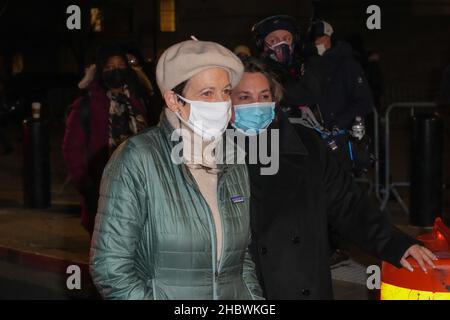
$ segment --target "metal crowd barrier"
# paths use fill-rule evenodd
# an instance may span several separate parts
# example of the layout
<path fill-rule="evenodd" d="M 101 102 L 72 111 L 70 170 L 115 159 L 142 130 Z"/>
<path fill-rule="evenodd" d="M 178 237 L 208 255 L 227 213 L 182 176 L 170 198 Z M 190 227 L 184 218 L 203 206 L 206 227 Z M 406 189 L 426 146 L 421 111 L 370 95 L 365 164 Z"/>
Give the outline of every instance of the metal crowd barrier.
<path fill-rule="evenodd" d="M 391 195 L 392 194 L 405 212 L 409 215 L 409 209 L 408 207 L 401 197 L 397 189 L 400 187 L 410 187 L 410 181 L 391 181 L 390 160 L 390 116 L 393 109 L 410 109 L 411 116 L 414 116 L 416 108 L 435 108 L 437 103 L 429 102 L 408 102 L 406 103 L 394 103 L 388 106 L 385 115 L 385 132 L 384 142 L 385 154 L 385 170 L 384 177 L 385 175 L 384 187 L 381 189 L 379 182 L 375 183 L 377 196 L 381 203 L 380 206 L 380 211 L 385 209 Z M 375 174 L 375 179 L 379 179 L 378 170 Z"/>

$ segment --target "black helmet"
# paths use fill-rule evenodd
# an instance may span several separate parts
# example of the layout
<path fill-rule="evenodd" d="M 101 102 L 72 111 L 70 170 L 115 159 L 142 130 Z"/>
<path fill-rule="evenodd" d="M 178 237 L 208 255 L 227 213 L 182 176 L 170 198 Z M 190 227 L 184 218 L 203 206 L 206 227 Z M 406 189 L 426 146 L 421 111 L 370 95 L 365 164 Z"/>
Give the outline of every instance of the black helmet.
<path fill-rule="evenodd" d="M 301 48 L 300 39 L 300 32 L 296 20 L 292 16 L 284 15 L 274 15 L 266 18 L 256 23 L 252 28 L 252 32 L 254 36 L 256 44 L 257 49 L 262 52 L 264 49 L 264 40 L 268 34 L 274 31 L 279 30 L 286 30 L 290 32 L 293 36 L 293 40 L 294 48 Z"/>
<path fill-rule="evenodd" d="M 318 38 L 322 36 L 326 35 L 330 37 L 334 40 L 334 31 L 332 26 L 328 22 L 321 20 L 316 20 L 314 21 L 313 21 L 307 32 L 307 37 L 308 41 L 313 42 Z"/>

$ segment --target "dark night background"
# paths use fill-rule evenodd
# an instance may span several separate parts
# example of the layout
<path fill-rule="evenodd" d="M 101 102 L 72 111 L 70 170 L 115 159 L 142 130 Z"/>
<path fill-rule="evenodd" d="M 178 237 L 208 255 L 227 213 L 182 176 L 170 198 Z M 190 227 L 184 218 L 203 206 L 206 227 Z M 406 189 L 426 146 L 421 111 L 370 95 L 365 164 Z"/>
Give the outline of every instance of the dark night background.
<path fill-rule="evenodd" d="M 275 14 L 289 14 L 296 17 L 305 33 L 312 14 L 312 1 L 261 1 L 249 0 L 209 1 L 203 0 L 175 1 L 175 14 L 176 32 L 161 32 L 159 27 L 160 19 L 160 1 L 153 0 L 65 1 L 28 1 L 18 0 L 14 1 L 0 0 L 0 6 L 0 82 L 7 91 L 19 88 L 26 95 L 36 95 L 47 101 L 49 108 L 59 114 L 74 94 L 73 90 L 85 65 L 92 61 L 96 50 L 101 44 L 112 42 L 134 42 L 139 46 L 146 58 L 151 59 L 170 45 L 194 35 L 199 39 L 217 41 L 232 49 L 240 43 L 252 45 L 251 26 L 262 17 Z M 450 62 L 450 44 L 447 40 L 450 32 L 450 1 L 426 0 L 403 0 L 371 2 L 350 0 L 332 1 L 317 1 L 316 9 L 319 17 L 328 21 L 334 26 L 337 36 L 351 41 L 356 49 L 379 52 L 385 85 L 385 99 L 394 99 L 398 96 L 419 100 L 432 99 L 436 93 L 443 67 Z M 71 4 L 78 4 L 82 10 L 82 30 L 71 30 L 66 29 L 66 8 Z M 365 23 L 367 18 L 366 9 L 368 5 L 376 3 L 381 7 L 382 30 L 367 30 Z M 100 8 L 103 16 L 103 32 L 93 32 L 90 26 L 90 8 Z M 16 55 L 22 55 L 23 71 L 19 75 L 12 76 L 13 59 Z"/>
<path fill-rule="evenodd" d="M 85 67 L 94 62 L 95 54 L 100 45 L 111 43 L 134 43 L 141 51 L 148 63 L 155 63 L 159 55 L 172 44 L 188 39 L 194 34 L 198 39 L 218 42 L 233 50 L 238 44 L 245 44 L 254 50 L 251 28 L 254 23 L 265 17 L 277 14 L 288 14 L 296 18 L 304 35 L 314 11 L 318 18 L 331 23 L 338 38 L 349 41 L 362 58 L 369 52 L 378 52 L 380 59 L 384 90 L 381 100 L 380 115 L 387 106 L 395 102 L 436 101 L 444 68 L 450 64 L 450 0 L 389 0 L 382 1 L 348 0 L 278 0 L 271 1 L 241 0 L 216 1 L 204 0 L 46 0 L 35 1 L 15 0 L 0 0 L 0 99 L 0 103 L 18 106 L 7 123 L 0 118 L 0 127 L 14 146 L 14 151 L 7 155 L 0 154 L 0 299 L 21 298 L 56 299 L 97 298 L 88 277 L 89 236 L 80 224 L 78 192 L 68 179 L 61 153 L 61 144 L 64 131 L 64 117 L 70 104 L 80 93 L 77 85 L 83 75 Z M 44 118 L 50 120 L 51 207 L 43 210 L 30 209 L 24 206 L 24 168 L 26 163 L 21 122 L 30 114 L 32 101 L 42 101 Z M 410 177 L 410 115 L 407 111 L 403 117 L 392 117 L 392 181 L 408 181 Z M 377 296 L 365 287 L 365 268 L 349 272 L 354 279 L 362 276 L 363 283 L 341 281 L 333 276 L 336 299 L 371 299 Z M 415 236 L 425 231 L 409 225 L 408 217 L 396 201 L 389 201 L 387 209 L 393 222 L 401 229 Z M 446 128 L 444 167 L 443 213 L 450 213 L 450 157 L 448 145 L 450 131 Z M 83 273 L 83 291 L 68 291 L 66 285 L 66 266 L 73 264 L 79 265 Z M 381 7 L 381 30 L 368 30 L 366 26 L 366 7 L 375 3 Z M 73 4 L 81 7 L 82 30 L 67 30 L 67 7 Z M 95 31 L 91 23 L 92 8 L 101 11 L 101 31 Z M 359 252 L 351 253 L 364 266 L 377 263 Z M 161 25 L 173 21 L 176 29 L 170 32 L 161 31 Z M 409 202 L 408 188 L 402 188 L 401 195 Z M 167 10 L 174 4 L 174 11 Z M 171 13 L 174 19 L 167 21 Z"/>

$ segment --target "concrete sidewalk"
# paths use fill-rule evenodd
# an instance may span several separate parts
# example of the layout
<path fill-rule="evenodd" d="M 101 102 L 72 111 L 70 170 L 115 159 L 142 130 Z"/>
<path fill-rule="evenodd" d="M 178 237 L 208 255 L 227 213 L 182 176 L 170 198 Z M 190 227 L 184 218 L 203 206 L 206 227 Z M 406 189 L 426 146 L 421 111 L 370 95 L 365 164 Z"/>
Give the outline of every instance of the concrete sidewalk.
<path fill-rule="evenodd" d="M 51 130 L 53 137 L 51 141 L 51 186 L 52 208 L 36 210 L 23 207 L 22 146 L 18 129 L 10 133 L 14 142 L 14 152 L 6 156 L 0 156 L 0 299 L 55 299 L 96 298 L 97 294 L 89 278 L 88 265 L 90 241 L 89 235 L 80 224 L 78 194 L 71 184 L 66 184 L 66 175 L 60 151 L 62 128 L 58 125 Z M 81 268 L 82 290 L 72 291 L 67 289 L 66 280 L 69 275 L 66 273 L 68 265 L 77 265 Z"/>

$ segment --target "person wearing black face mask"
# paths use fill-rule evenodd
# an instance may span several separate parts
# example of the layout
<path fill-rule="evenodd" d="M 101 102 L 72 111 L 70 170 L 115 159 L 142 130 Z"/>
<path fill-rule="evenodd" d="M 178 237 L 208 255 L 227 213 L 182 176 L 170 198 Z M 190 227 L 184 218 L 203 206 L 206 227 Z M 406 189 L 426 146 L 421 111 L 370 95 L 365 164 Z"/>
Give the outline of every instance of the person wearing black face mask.
<path fill-rule="evenodd" d="M 102 72 L 102 78 L 105 85 L 110 89 L 115 89 L 123 87 L 126 83 L 127 71 L 126 69 L 118 68 L 114 68 L 114 69 Z"/>
<path fill-rule="evenodd" d="M 305 85 L 305 81 L 302 70 L 302 59 L 301 50 L 302 46 L 300 37 L 300 33 L 294 18 L 286 15 L 276 15 L 264 19 L 254 25 L 252 30 L 256 43 L 256 45 L 264 62 L 278 78 L 285 91 L 282 103 L 283 109 L 289 117 L 299 117 L 301 114 L 299 107 L 316 103 L 316 99 L 309 88 Z"/>
<path fill-rule="evenodd" d="M 66 127 L 62 150 L 69 177 L 82 195 L 81 214 L 83 226 L 92 234 L 97 206 L 100 180 L 105 165 L 114 151 L 123 141 L 147 127 L 148 120 L 145 108 L 138 94 L 137 85 L 137 80 L 127 61 L 124 51 L 119 46 L 103 47 L 98 54 L 94 78 L 85 89 L 83 96 L 79 98 L 72 104 L 66 120 Z"/>

